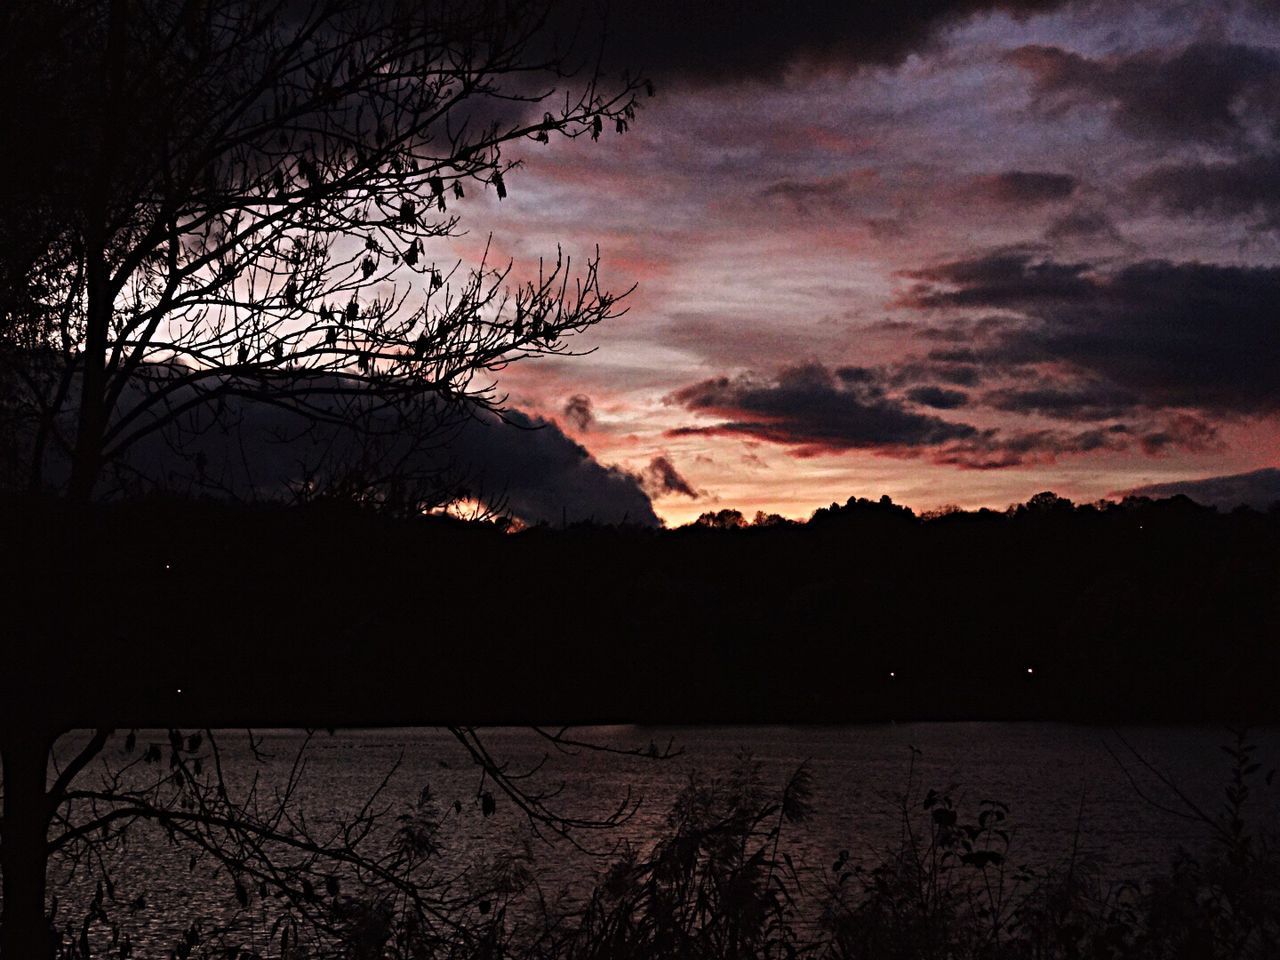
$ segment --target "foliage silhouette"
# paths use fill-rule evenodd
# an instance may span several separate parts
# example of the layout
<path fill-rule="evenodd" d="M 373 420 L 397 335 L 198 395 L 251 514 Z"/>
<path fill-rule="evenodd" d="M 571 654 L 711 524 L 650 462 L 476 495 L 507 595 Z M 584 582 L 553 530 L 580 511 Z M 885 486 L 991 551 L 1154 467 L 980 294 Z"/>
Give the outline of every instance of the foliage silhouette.
<path fill-rule="evenodd" d="M 125 957 L 132 951 L 126 915 L 147 910 L 146 889 L 126 904 L 118 895 L 111 871 L 131 847 L 168 844 L 190 873 L 199 871 L 234 897 L 241 913 L 270 926 L 267 939 L 286 956 L 422 956 L 482 950 L 502 924 L 506 905 L 529 884 L 528 852 L 517 847 L 491 850 L 462 869 L 439 856 L 451 833 L 469 829 L 467 815 L 492 818 L 500 804 L 526 820 L 534 837 L 550 833 L 572 842 L 584 834 L 625 822 L 635 808 L 629 799 L 601 819 L 556 813 L 554 786 L 489 758 L 476 732 L 458 727 L 452 731 L 480 772 L 470 798 L 443 798 L 424 786 L 408 810 L 386 795 L 400 763 L 393 765 L 356 811 L 328 811 L 305 774 L 311 734 L 286 758 L 284 782 L 273 782 L 265 771 L 268 747 L 251 733 L 236 737 L 224 731 L 95 731 L 77 739 L 47 796 L 52 812 L 48 846 L 63 888 L 80 873 L 98 886 L 82 917 L 71 902 L 60 911 L 56 899 L 49 923 L 59 957 L 86 960 L 105 949 Z M 193 917 L 173 950 L 177 956 L 250 951 L 243 927 L 210 925 L 208 917 Z M 548 749 L 619 750 L 558 731 L 540 731 Z"/>
<path fill-rule="evenodd" d="M 798 916 L 794 893 L 799 882 L 790 854 L 779 854 L 784 829 L 807 818 L 812 780 L 803 765 L 792 774 L 776 799 L 764 791 L 759 768 L 743 756 L 725 781 L 700 782 L 692 778 L 673 804 L 662 836 L 647 857 L 632 848 L 614 864 L 586 907 L 564 952 L 573 958 L 631 958 L 676 956 L 692 958 L 743 958 L 785 956 L 794 951 Z"/>
<path fill-rule="evenodd" d="M 1232 826 L 1243 823 L 1243 798 L 1228 788 L 1228 805 L 1206 823 L 1206 848 L 1197 854 L 1181 850 L 1168 869 L 1152 878 L 1111 882 L 1073 850 L 1065 864 L 1035 867 L 1011 866 L 1012 843 L 1004 804 L 985 801 L 972 821 L 952 803 L 950 795 L 930 790 L 922 798 L 909 789 L 903 800 L 904 843 L 893 856 L 868 870 L 844 870 L 837 880 L 820 955 L 838 958 L 924 960 L 947 957 L 992 960 L 1119 960 L 1123 958 L 1261 958 L 1273 955 L 1280 932 L 1280 873 L 1268 809 L 1254 809 L 1255 836 Z M 1242 731 L 1232 747 L 1231 785 L 1253 780 L 1258 771 Z M 1176 797 L 1184 812 L 1195 816 L 1184 795 Z M 1135 752 L 1128 762 L 1145 763 Z M 921 830 L 911 827 L 925 816 Z"/>
<path fill-rule="evenodd" d="M 474 481 L 444 454 L 415 462 L 415 452 L 440 449 L 465 418 L 503 405 L 493 377 L 508 363 L 530 355 L 572 353 L 568 338 L 619 313 L 619 299 L 600 284 L 598 252 L 577 270 L 563 252 L 526 269 L 497 259 L 487 246 L 461 259 L 446 242 L 461 235 L 459 211 L 485 192 L 502 201 L 517 162 L 506 148 L 624 130 L 635 117 L 642 80 L 602 75 L 590 17 L 570 31 L 551 23 L 552 4 L 531 0 L 495 5 L 459 0 L 267 0 L 57 0 L 19 0 L 0 9 L 0 133 L 12 162 L 0 187 L 0 488 L 53 494 L 82 505 L 99 496 L 164 489 L 165 480 L 137 452 L 145 442 L 166 444 L 181 457 L 191 439 L 212 431 L 236 435 L 235 403 L 268 404 L 288 417 L 290 436 L 316 439 L 311 461 L 301 466 L 298 500 L 330 495 L 416 512 L 457 501 Z M 46 587 L 10 606 L 20 647 L 5 656 L 6 703 L 0 737 L 5 779 L 3 955 L 43 957 L 46 831 L 70 784 L 45 782 L 50 744 L 69 724 L 68 707 L 101 733 L 142 702 L 163 728 L 184 722 L 172 699 L 182 682 L 154 685 L 168 662 L 197 677 L 201 658 L 222 676 L 265 661 L 218 645 L 226 620 L 178 652 L 158 635 L 199 609 L 183 585 L 153 581 L 191 558 L 180 546 L 160 566 L 128 568 L 128 544 L 157 530 L 115 531 L 115 557 L 84 515 L 34 534 L 24 568 Z M 264 824 L 245 807 L 226 808 L 197 788 L 198 778 L 166 783 L 110 819 L 147 815 L 177 830 L 177 801 L 209 805 L 245 837 Z M 131 625 L 94 623 L 94 612 L 136 596 Z M 199 490 L 234 492 L 193 453 Z M 96 692 L 76 706 L 96 659 L 112 663 Z M 71 584 L 87 607 L 71 613 L 49 594 Z M 204 582 L 210 596 L 237 603 L 215 575 Z M 83 661 L 59 659 L 86 643 L 99 649 Z M 138 647 L 146 647 L 141 686 L 132 677 Z M 175 745 L 169 759 L 181 774 L 185 754 Z M 275 613 L 280 635 L 300 640 Z M 242 608 L 238 630 L 255 621 Z"/>
<path fill-rule="evenodd" d="M 779 787 L 766 784 L 752 758 L 742 756 L 729 774 L 719 779 L 690 778 L 652 842 L 626 848 L 609 864 L 584 900 L 569 902 L 527 897 L 536 871 L 521 854 L 491 874 L 495 884 L 445 904 L 450 913 L 424 925 L 409 922 L 392 904 L 347 898 L 345 885 L 328 884 L 308 899 L 328 937 L 298 940 L 291 925 L 272 932 L 283 956 L 583 960 L 674 957 L 714 960 L 805 957 L 844 960 L 1168 960 L 1174 958 L 1262 960 L 1273 955 L 1280 932 L 1280 869 L 1269 812 L 1236 790 L 1207 826 L 1203 851 L 1180 851 L 1168 868 L 1149 877 L 1109 878 L 1073 850 L 1063 861 L 1020 865 L 1010 808 L 999 801 L 964 802 L 959 788 L 925 789 L 912 769 L 898 801 L 902 840 L 885 853 L 843 849 L 821 868 L 792 857 L 792 844 L 812 813 L 810 776 L 802 765 Z M 245 955 L 234 933 L 210 937 L 194 921 L 175 949 L 176 956 Z M 1231 746 L 1229 785 L 1260 786 L 1250 746 L 1242 733 Z M 102 911 L 109 902 L 99 895 L 91 909 Z M 78 956 L 70 940 L 65 956 Z"/>
<path fill-rule="evenodd" d="M 1206 848 L 1197 854 L 1182 850 L 1168 869 L 1152 877 L 1113 882 L 1073 851 L 1064 862 L 1033 867 L 1017 864 L 1010 807 L 995 800 L 968 806 L 957 799 L 957 788 L 923 790 L 913 771 L 900 798 L 901 844 L 870 863 L 842 849 L 818 884 L 779 842 L 789 803 L 807 790 L 803 769 L 772 797 L 747 763 L 723 783 L 691 784 L 675 802 L 664 833 L 645 857 L 631 852 L 610 869 L 560 949 L 539 954 L 560 957 L 692 957 L 725 960 L 749 957 L 816 957 L 838 960 L 1136 960 L 1263 958 L 1274 955 L 1280 930 L 1280 868 L 1270 807 L 1245 810 L 1249 794 L 1239 786 L 1260 779 L 1252 748 L 1242 731 L 1228 750 L 1232 761 L 1226 805 L 1206 823 Z"/>
<path fill-rule="evenodd" d="M 553 28 L 542 0 L 517 0 L 499 7 L 454 0 L 415 4 L 391 0 L 246 3 L 242 0 L 64 0 L 55 4 L 22 0 L 0 12 L 4 139 L 16 145 L 17 174 L 0 186 L 6 217 L 0 232 L 0 363 L 4 372 L 5 486 L 61 490 L 73 497 L 164 486 L 131 449 L 154 434 L 179 451 L 193 434 L 234 428 L 227 400 L 263 402 L 290 416 L 294 436 L 324 426 L 344 436 L 304 472 L 307 487 L 343 486 L 364 497 L 385 498 L 394 481 L 402 498 L 432 506 L 459 497 L 458 467 L 437 464 L 412 476 L 404 445 L 439 446 L 470 410 L 502 406 L 493 375 L 512 359 L 571 350 L 565 338 L 617 314 L 619 298 L 600 286 L 597 254 L 577 273 L 561 251 L 531 272 L 479 251 L 460 260 L 445 242 L 461 234 L 459 211 L 479 192 L 503 198 L 514 165 L 503 148 L 624 128 L 634 119 L 641 80 L 600 75 L 587 19 L 577 37 Z M 220 477 L 200 475 L 207 491 L 218 489 Z M 407 476 L 386 476 L 393 457 Z"/>

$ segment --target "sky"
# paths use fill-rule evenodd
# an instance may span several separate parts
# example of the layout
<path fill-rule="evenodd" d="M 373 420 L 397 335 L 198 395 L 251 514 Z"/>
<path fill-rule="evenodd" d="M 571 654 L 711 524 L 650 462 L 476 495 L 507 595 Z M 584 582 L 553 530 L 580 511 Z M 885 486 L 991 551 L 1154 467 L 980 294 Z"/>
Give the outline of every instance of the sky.
<path fill-rule="evenodd" d="M 611 14 L 609 56 L 652 76 L 656 89 L 626 133 L 527 147 L 504 200 L 479 195 L 463 215 L 469 238 L 527 265 L 563 246 L 578 259 L 600 247 L 603 276 L 615 291 L 636 284 L 626 316 L 595 328 L 575 343 L 590 355 L 517 362 L 500 376 L 511 406 L 584 448 L 596 462 L 636 477 L 670 526 L 723 507 L 803 518 L 832 501 L 887 495 L 920 511 L 947 505 L 1004 507 L 1047 489 L 1083 502 L 1129 490 L 1257 471 L 1273 483 L 1280 447 L 1280 4 L 1241 0 L 1187 3 L 927 0 L 888 5 L 807 3 L 785 16 L 775 3 L 685 5 L 658 0 Z"/>

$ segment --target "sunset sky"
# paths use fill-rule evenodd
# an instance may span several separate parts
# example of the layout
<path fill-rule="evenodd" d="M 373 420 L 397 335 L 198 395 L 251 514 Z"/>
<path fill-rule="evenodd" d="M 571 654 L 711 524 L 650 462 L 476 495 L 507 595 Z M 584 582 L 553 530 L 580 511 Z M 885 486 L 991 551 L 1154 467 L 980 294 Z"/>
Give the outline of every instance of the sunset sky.
<path fill-rule="evenodd" d="M 1004 506 L 1046 488 L 1082 501 L 1153 483 L 1240 473 L 1280 464 L 1280 6 L 1262 2 L 926 2 L 879 5 L 895 13 L 849 12 L 844 4 L 707 4 L 693 12 L 666 0 L 615 12 L 610 53 L 653 76 L 657 89 L 627 135 L 530 146 L 504 200 L 478 197 L 466 213 L 468 236 L 526 264 L 562 244 L 578 257 L 600 245 L 604 274 L 615 290 L 637 282 L 628 315 L 578 340 L 592 355 L 513 364 L 500 381 L 514 408 L 555 423 L 600 462 L 642 477 L 658 514 L 671 525 L 724 506 L 801 517 L 834 500 L 886 494 L 921 511 L 944 504 Z"/>

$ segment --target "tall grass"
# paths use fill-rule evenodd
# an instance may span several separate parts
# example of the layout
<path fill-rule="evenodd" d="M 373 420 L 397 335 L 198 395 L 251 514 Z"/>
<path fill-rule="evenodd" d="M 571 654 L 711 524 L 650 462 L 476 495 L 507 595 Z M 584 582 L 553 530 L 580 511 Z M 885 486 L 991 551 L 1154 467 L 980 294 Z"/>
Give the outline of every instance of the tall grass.
<path fill-rule="evenodd" d="M 485 896 L 432 930 L 398 916 L 394 902 L 335 896 L 332 908 L 347 936 L 322 940 L 297 934 L 281 937 L 272 953 L 295 960 L 324 957 L 468 960 L 791 960 L 1273 960 L 1280 957 L 1280 855 L 1274 827 L 1254 809 L 1260 779 L 1271 785 L 1243 731 L 1225 748 L 1230 760 L 1220 808 L 1206 811 L 1166 780 L 1178 812 L 1205 827 L 1202 847 L 1180 851 L 1160 874 L 1143 880 L 1109 877 L 1075 852 L 1055 867 L 1018 865 L 1008 806 L 1000 802 L 960 803 L 956 794 L 919 785 L 913 764 L 897 806 L 902 829 L 897 847 L 870 864 L 842 849 L 816 871 L 796 864 L 789 847 L 811 812 L 812 779 L 803 765 L 779 788 L 766 788 L 758 765 L 744 756 L 722 780 L 691 779 L 673 802 L 660 836 L 644 848 L 626 847 L 584 898 L 547 900 L 536 891 L 535 871 L 506 871 Z M 254 958 L 227 938 L 192 937 L 190 932 L 170 955 Z M 66 943 L 64 957 L 83 956 L 74 944 Z"/>
<path fill-rule="evenodd" d="M 1007 805 L 993 800 L 964 808 L 950 792 L 918 788 L 913 769 L 899 802 L 902 830 L 899 846 L 873 866 L 855 865 L 846 850 L 836 854 L 821 884 L 802 874 L 788 855 L 785 831 L 808 815 L 810 779 L 802 767 L 775 796 L 762 789 L 757 768 L 746 762 L 724 782 L 691 783 L 674 803 L 664 836 L 648 856 L 627 855 L 615 865 L 553 955 L 567 959 L 688 957 L 709 960 L 809 957 L 851 960 L 1116 960 L 1273 960 L 1280 957 L 1280 865 L 1273 824 L 1253 818 L 1250 801 L 1263 774 L 1251 745 L 1242 732 L 1225 749 L 1231 759 L 1220 809 L 1206 812 L 1180 792 L 1176 802 L 1205 827 L 1202 848 L 1180 852 L 1157 877 L 1140 880 L 1109 877 L 1075 853 L 1054 867 L 1017 866 Z"/>

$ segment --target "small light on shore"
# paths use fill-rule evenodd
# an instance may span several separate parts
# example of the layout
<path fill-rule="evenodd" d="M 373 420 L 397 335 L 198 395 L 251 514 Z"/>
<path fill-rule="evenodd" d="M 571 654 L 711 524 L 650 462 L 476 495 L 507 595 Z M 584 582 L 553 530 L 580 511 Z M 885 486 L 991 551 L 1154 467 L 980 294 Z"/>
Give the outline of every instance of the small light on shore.
<path fill-rule="evenodd" d="M 896 673 L 892 671 L 888 674 L 891 679 L 896 677 Z"/>
<path fill-rule="evenodd" d="M 181 688 L 177 688 L 177 691 L 176 689 L 177 694 L 181 694 L 182 693 L 182 689 Z"/>
<path fill-rule="evenodd" d="M 166 570 L 170 570 L 171 569 L 171 565 L 170 564 L 166 562 L 164 565 L 164 569 Z"/>
<path fill-rule="evenodd" d="M 1029 675 L 1034 673 L 1034 671 L 1032 667 L 1028 667 L 1026 671 Z"/>

